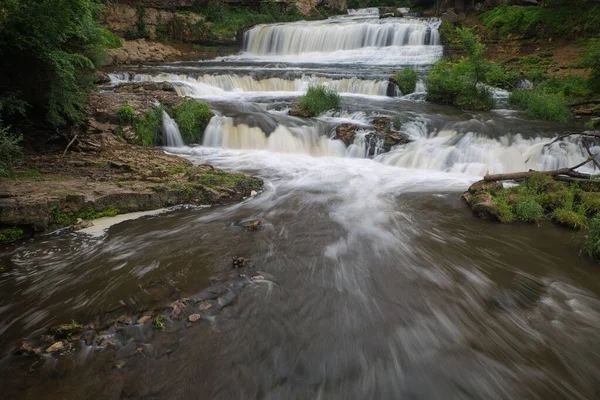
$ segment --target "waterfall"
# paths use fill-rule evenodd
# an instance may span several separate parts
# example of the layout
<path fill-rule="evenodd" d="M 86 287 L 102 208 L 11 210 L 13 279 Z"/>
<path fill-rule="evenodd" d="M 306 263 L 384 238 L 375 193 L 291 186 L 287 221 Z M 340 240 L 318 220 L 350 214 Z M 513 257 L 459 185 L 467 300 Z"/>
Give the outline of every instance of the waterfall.
<path fill-rule="evenodd" d="M 163 138 L 164 143 L 169 147 L 181 147 L 185 146 L 185 145 L 178 127 L 175 121 L 170 117 L 166 111 L 163 111 L 163 118 L 162 122 Z"/>
<path fill-rule="evenodd" d="M 206 74 L 195 77 L 183 74 L 170 74 L 165 73 L 157 75 L 137 74 L 130 78 L 128 74 L 110 75 L 113 84 L 132 81 L 139 82 L 149 81 L 162 82 L 166 81 L 180 84 L 177 88 L 179 95 L 196 97 L 205 96 L 226 96 L 238 93 L 248 93 L 255 92 L 259 93 L 272 92 L 292 92 L 297 93 L 304 92 L 311 86 L 322 84 L 329 87 L 343 94 L 355 94 L 377 96 L 386 96 L 389 84 L 389 80 L 375 80 L 355 78 L 348 78 L 336 79 L 312 75 L 303 75 L 298 78 L 291 78 L 287 79 L 275 77 L 262 79 L 257 79 L 251 76 L 242 76 L 233 74 L 215 75 Z"/>
<path fill-rule="evenodd" d="M 439 21 L 432 22 L 413 19 L 396 19 L 382 20 L 376 19 L 358 23 L 354 22 L 328 23 L 297 23 L 262 25 L 257 26 L 244 33 L 244 48 L 246 52 L 255 55 L 284 55 L 317 52 L 334 52 L 342 50 L 351 50 L 369 47 L 440 45 L 438 31 Z"/>

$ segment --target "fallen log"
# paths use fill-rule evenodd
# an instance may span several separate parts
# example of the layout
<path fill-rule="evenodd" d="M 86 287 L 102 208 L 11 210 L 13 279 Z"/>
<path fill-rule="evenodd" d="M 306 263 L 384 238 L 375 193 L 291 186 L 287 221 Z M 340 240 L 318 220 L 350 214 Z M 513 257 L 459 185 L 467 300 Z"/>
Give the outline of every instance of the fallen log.
<path fill-rule="evenodd" d="M 591 105 L 600 104 L 600 100 L 589 100 L 591 101 L 586 101 L 570 104 L 567 106 L 571 108 L 586 105 Z"/>
<path fill-rule="evenodd" d="M 562 176 L 585 180 L 592 180 L 592 175 L 576 171 L 576 169 L 590 162 L 595 162 L 595 156 L 590 151 L 590 156 L 584 161 L 573 167 L 546 171 L 539 171 L 531 170 L 524 172 L 488 175 L 484 176 L 484 181 L 499 181 L 512 180 L 516 181 L 523 180 L 533 175 L 538 174 L 549 175 L 556 179 L 557 176 Z"/>

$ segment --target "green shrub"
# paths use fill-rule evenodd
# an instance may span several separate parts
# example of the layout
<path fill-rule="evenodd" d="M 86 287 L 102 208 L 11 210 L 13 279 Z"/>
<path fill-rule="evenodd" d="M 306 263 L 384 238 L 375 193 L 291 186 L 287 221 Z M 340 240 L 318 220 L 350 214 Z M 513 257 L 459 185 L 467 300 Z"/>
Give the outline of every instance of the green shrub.
<path fill-rule="evenodd" d="M 128 124 L 133 122 L 135 117 L 135 109 L 130 105 L 126 104 L 126 105 L 121 106 L 116 112 L 120 124 Z"/>
<path fill-rule="evenodd" d="M 112 49 L 121 48 L 123 45 L 122 39 L 120 37 L 109 30 L 105 28 L 102 28 L 103 39 L 104 47 L 108 49 Z"/>
<path fill-rule="evenodd" d="M 540 90 L 518 90 L 511 93 L 509 99 L 509 103 L 513 106 L 526 112 L 530 117 L 544 120 L 557 121 L 568 121 L 571 116 L 571 112 L 563 95 L 547 93 Z"/>
<path fill-rule="evenodd" d="M 583 209 L 578 210 L 577 212 L 570 209 L 564 208 L 560 208 L 555 210 L 552 214 L 552 218 L 559 224 L 568 227 L 572 229 L 584 229 L 587 225 L 587 218 Z"/>
<path fill-rule="evenodd" d="M 310 87 L 305 95 L 299 98 L 298 102 L 300 109 L 311 116 L 316 116 L 328 110 L 333 109 L 338 107 L 340 102 L 340 95 L 335 90 L 322 85 L 318 85 L 316 86 Z"/>
<path fill-rule="evenodd" d="M 13 242 L 20 239 L 24 236 L 24 232 L 21 228 L 11 227 L 13 228 L 8 228 L 1 230 L 0 231 L 0 244 L 4 244 L 8 243 Z"/>
<path fill-rule="evenodd" d="M 149 110 L 134 123 L 134 131 L 141 145 L 146 147 L 150 147 L 154 145 L 159 132 L 161 131 L 162 117 L 163 111 L 162 107 L 159 107 L 154 110 Z"/>
<path fill-rule="evenodd" d="M 573 100 L 579 99 L 587 97 L 591 94 L 588 86 L 588 82 L 585 78 L 577 76 L 566 76 L 568 77 L 556 78 L 552 78 L 545 80 L 537 85 L 536 89 L 545 93 L 555 94 L 564 96 L 566 98 Z"/>
<path fill-rule="evenodd" d="M 2 49 L 2 60 L 0 67 L 0 102 L 7 98 L 14 98 L 29 106 L 27 115 L 5 115 L 7 121 L 13 125 L 23 122 L 24 116 L 39 119 L 41 115 L 45 116 L 45 121 L 54 127 L 77 125 L 84 122 L 87 96 L 94 87 L 95 69 L 104 59 L 103 48 L 104 40 L 102 30 L 98 22 L 102 8 L 99 2 L 92 0 L 44 0 L 2 1 L 0 8 L 0 49 Z"/>
<path fill-rule="evenodd" d="M 400 71 L 395 73 L 392 78 L 392 81 L 397 84 L 400 90 L 403 95 L 407 95 L 415 92 L 418 78 L 417 72 L 414 70 L 409 68 L 405 68 Z"/>
<path fill-rule="evenodd" d="M 589 256 L 593 258 L 600 258 L 600 215 L 597 215 L 591 220 L 584 248 L 585 253 Z"/>
<path fill-rule="evenodd" d="M 184 141 L 189 144 L 192 143 L 199 143 L 204 129 L 209 122 L 213 115 L 207 103 L 189 99 L 185 99 L 175 111 L 174 118 L 179 128 Z"/>
<path fill-rule="evenodd" d="M 492 95 L 489 89 L 483 85 L 486 81 L 486 76 L 490 69 L 490 63 L 484 57 L 485 46 L 479 42 L 472 30 L 465 28 L 457 28 L 455 32 L 457 40 L 468 55 L 457 61 L 442 59 L 431 68 L 426 79 L 427 93 L 426 99 L 431 102 L 454 105 L 466 110 L 487 110 L 494 106 Z"/>
<path fill-rule="evenodd" d="M 511 206 L 502 198 L 495 198 L 497 217 L 501 223 L 509 223 L 513 221 L 514 217 Z"/>
<path fill-rule="evenodd" d="M 2 127 L 2 122 L 0 119 L 0 177 L 6 176 L 10 171 L 14 167 L 19 163 L 22 155 L 22 149 L 20 145 L 23 136 L 13 134 L 10 132 L 8 127 Z"/>
<path fill-rule="evenodd" d="M 496 63 L 490 62 L 489 67 L 486 73 L 485 78 L 485 82 L 489 85 L 495 87 L 501 88 L 507 90 L 513 90 L 521 80 L 521 77 L 519 73 L 509 68 L 506 68 Z"/>
<path fill-rule="evenodd" d="M 544 210 L 542 206 L 532 197 L 518 198 L 515 208 L 515 212 L 518 220 L 526 222 L 539 222 L 544 216 Z"/>
<path fill-rule="evenodd" d="M 600 193 L 596 192 L 580 192 L 578 198 L 579 196 L 579 202 L 585 209 L 590 215 L 594 215 L 600 213 Z"/>

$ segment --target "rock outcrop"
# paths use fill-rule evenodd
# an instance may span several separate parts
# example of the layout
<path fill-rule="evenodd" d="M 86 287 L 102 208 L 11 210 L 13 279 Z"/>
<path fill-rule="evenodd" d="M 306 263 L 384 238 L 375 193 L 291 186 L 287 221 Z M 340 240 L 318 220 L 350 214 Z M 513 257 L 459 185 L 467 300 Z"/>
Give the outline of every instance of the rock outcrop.
<path fill-rule="evenodd" d="M 110 49 L 106 51 L 105 65 L 108 66 L 146 62 L 164 62 L 181 56 L 181 52 L 173 47 L 160 43 L 147 41 L 143 39 L 129 41 L 124 39 L 122 48 Z"/>

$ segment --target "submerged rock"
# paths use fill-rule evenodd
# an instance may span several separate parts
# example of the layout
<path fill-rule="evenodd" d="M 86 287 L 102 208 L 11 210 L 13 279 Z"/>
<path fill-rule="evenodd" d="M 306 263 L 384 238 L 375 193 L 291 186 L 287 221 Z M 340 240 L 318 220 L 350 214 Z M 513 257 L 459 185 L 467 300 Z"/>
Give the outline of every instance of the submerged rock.
<path fill-rule="evenodd" d="M 241 268 L 245 266 L 246 262 L 246 260 L 242 257 L 232 257 L 232 264 L 233 268 Z"/>
<path fill-rule="evenodd" d="M 256 231 L 262 228 L 262 221 L 258 220 L 255 220 L 244 224 L 243 226 L 245 230 L 250 231 Z"/>
<path fill-rule="evenodd" d="M 62 341 L 58 341 L 60 342 L 57 342 L 48 347 L 45 352 L 48 353 L 53 353 L 59 351 L 63 349 L 65 345 Z"/>
<path fill-rule="evenodd" d="M 196 322 L 201 319 L 201 315 L 199 314 L 193 314 L 189 316 L 188 319 L 191 322 Z"/>

